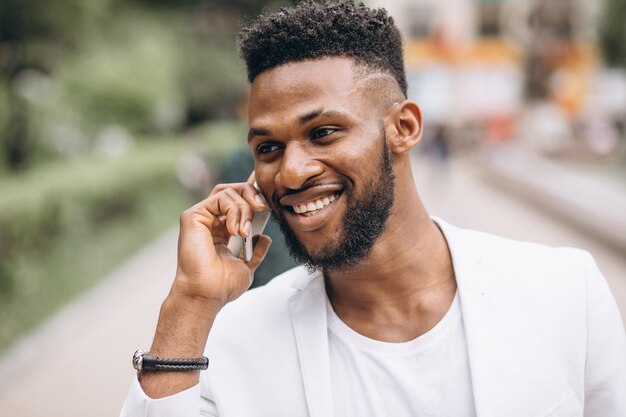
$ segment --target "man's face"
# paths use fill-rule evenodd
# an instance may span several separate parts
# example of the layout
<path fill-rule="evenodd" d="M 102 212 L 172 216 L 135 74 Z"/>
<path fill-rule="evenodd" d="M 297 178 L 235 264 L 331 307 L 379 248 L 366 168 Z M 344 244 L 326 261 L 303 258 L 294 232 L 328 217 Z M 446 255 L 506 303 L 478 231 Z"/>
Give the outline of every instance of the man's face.
<path fill-rule="evenodd" d="M 382 110 L 353 76 L 352 60 L 344 58 L 325 58 L 280 66 L 259 75 L 252 84 L 250 103 L 250 129 L 249 142 L 256 161 L 256 179 L 280 225 L 292 254 L 296 259 L 313 267 L 333 268 L 356 264 L 366 256 L 383 230 L 393 202 L 394 174 L 382 122 Z"/>

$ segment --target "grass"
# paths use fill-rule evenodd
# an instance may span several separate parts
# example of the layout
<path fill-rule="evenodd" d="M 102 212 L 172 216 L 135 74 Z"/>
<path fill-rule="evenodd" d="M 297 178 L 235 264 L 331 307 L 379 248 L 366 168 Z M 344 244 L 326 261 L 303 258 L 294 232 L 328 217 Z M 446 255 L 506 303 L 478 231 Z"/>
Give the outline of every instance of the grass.
<path fill-rule="evenodd" d="M 47 165 L 17 176 L 0 178 L 0 352 L 4 350 L 21 334 L 33 328 L 73 298 L 91 287 L 147 243 L 177 224 L 180 213 L 193 202 L 177 180 L 175 173 L 182 154 L 191 150 L 208 155 L 216 166 L 231 153 L 246 146 L 245 129 L 241 123 L 219 122 L 201 126 L 181 141 L 170 138 L 139 140 L 134 150 L 123 158 L 115 159 L 93 156 Z"/>
<path fill-rule="evenodd" d="M 146 141 L 126 157 L 116 160 L 92 157 L 63 164 L 55 164 L 21 176 L 0 181 L 0 255 L 0 351 L 7 348 L 15 338 L 51 315 L 56 309 L 100 280 L 138 249 L 176 223 L 180 214 L 189 203 L 188 198 L 176 179 L 175 169 L 180 153 L 178 140 Z"/>
<path fill-rule="evenodd" d="M 176 224 L 179 215 L 185 207 L 186 198 L 181 191 L 155 195 L 143 201 L 136 214 L 130 219 L 121 219 L 111 223 L 108 227 L 99 229 L 97 233 L 75 233 L 66 237 L 49 251 L 45 252 L 24 254 L 14 259 L 14 267 L 20 279 L 19 287 L 13 294 L 0 308 L 0 350 L 7 347 L 16 336 L 36 325 L 69 300 L 92 286 L 145 244 Z"/>

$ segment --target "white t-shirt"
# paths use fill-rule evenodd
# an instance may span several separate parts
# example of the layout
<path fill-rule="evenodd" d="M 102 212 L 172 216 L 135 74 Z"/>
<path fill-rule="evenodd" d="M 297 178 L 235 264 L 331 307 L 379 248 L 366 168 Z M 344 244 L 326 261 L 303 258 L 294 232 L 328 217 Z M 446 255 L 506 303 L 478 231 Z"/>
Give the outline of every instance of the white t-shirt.
<path fill-rule="evenodd" d="M 426 333 L 413 340 L 402 343 L 383 342 L 368 338 L 354 331 L 341 321 L 327 300 L 329 347 L 333 397 L 335 417 L 362 416 L 403 417 L 442 416 L 475 417 L 475 412 L 465 336 L 458 291 L 450 308 L 442 320 Z"/>

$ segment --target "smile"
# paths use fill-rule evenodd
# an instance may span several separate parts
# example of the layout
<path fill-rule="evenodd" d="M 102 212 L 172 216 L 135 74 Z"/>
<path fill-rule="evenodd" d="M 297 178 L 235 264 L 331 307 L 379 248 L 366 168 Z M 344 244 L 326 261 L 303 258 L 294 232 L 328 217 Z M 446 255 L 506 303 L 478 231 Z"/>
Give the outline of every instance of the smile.
<path fill-rule="evenodd" d="M 292 229 L 304 232 L 309 232 L 323 228 L 335 217 L 335 212 L 339 209 L 337 203 L 339 203 L 343 194 L 343 189 L 338 190 L 336 186 L 333 186 L 334 189 L 328 189 L 323 192 L 318 192 L 305 198 L 302 196 L 295 197 L 287 204 L 283 204 L 286 219 Z"/>
<path fill-rule="evenodd" d="M 321 229 L 336 216 L 333 214 L 339 209 L 337 203 L 340 202 L 345 189 L 342 183 L 337 181 L 323 184 L 316 184 L 296 192 L 292 192 L 280 197 L 278 202 L 283 210 L 287 221 L 292 230 L 299 230 L 303 232 L 308 232 Z"/>
<path fill-rule="evenodd" d="M 316 199 L 311 201 L 291 206 L 295 213 L 309 217 L 316 214 L 325 207 L 329 205 L 335 201 L 339 194 L 340 193 L 333 193 L 326 196 L 316 198 Z"/>

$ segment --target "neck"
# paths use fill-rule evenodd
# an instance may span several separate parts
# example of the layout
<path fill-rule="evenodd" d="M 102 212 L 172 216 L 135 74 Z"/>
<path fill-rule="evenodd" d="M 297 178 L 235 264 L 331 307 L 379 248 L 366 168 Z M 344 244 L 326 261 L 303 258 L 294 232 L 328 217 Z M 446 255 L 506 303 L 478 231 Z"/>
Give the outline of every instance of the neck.
<path fill-rule="evenodd" d="M 367 258 L 357 266 L 328 271 L 325 275 L 328 295 L 335 311 L 345 322 L 359 332 L 381 339 L 409 339 L 426 331 L 439 321 L 449 307 L 456 290 L 456 283 L 450 255 L 444 236 L 428 215 L 416 191 L 412 176 L 405 176 L 405 182 L 398 181 L 395 189 L 396 200 L 385 229 Z M 382 328 L 389 327 L 389 323 L 421 323 L 420 328 L 404 329 L 381 336 L 375 329 L 378 322 Z"/>

